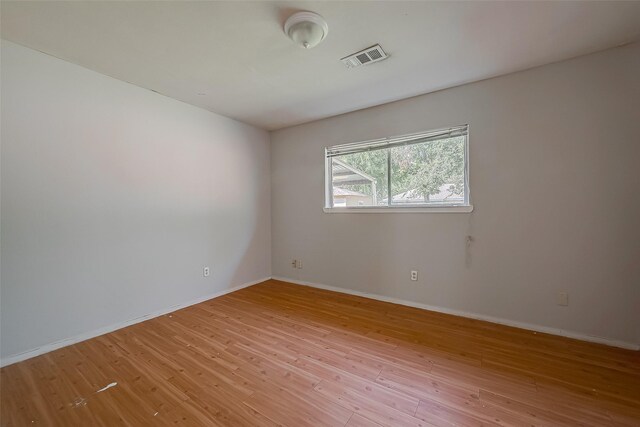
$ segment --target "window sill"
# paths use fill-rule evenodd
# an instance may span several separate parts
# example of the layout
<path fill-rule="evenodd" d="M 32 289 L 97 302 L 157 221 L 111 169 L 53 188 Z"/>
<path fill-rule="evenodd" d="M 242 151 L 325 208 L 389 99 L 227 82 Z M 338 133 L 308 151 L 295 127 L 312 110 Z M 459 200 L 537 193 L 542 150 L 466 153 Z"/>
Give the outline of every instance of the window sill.
<path fill-rule="evenodd" d="M 370 207 L 326 208 L 322 208 L 325 213 L 386 213 L 466 213 L 471 213 L 473 210 L 473 205 L 466 206 L 451 206 L 429 207 L 420 206 L 404 207 Z"/>

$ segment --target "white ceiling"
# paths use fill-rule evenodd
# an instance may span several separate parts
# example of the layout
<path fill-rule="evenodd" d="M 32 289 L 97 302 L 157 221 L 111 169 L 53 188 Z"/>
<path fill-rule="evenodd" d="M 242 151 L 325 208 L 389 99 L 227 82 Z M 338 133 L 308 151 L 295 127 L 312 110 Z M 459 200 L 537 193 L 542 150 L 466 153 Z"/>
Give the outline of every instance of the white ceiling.
<path fill-rule="evenodd" d="M 432 2 L 183 2 L 13 2 L 3 1 L 1 6 L 3 38 L 223 115 L 271 130 L 293 125 L 590 53 L 640 39 L 640 2 Z M 328 38 L 315 49 L 305 50 L 293 44 L 283 33 L 282 25 L 287 16 L 298 10 L 310 10 L 323 15 L 329 24 Z M 349 70 L 338 60 L 347 55 L 379 42 L 391 56 L 387 61 Z"/>

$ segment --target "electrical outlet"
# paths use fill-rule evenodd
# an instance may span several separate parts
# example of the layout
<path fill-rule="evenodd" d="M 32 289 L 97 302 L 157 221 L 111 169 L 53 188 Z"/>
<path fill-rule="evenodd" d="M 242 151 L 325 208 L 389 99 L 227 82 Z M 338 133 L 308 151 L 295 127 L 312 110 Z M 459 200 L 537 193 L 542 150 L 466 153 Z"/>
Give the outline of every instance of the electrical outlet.
<path fill-rule="evenodd" d="M 291 263 L 293 269 L 294 267 L 294 269 L 298 268 L 297 265 L 298 265 L 298 261 L 295 259 L 293 259 Z"/>
<path fill-rule="evenodd" d="M 302 260 L 297 260 L 297 267 L 298 269 L 302 269 L 303 267 L 303 265 Z"/>
<path fill-rule="evenodd" d="M 556 301 L 557 305 L 564 306 L 568 306 L 569 303 L 568 298 L 568 293 L 564 292 L 558 292 L 556 296 Z"/>
<path fill-rule="evenodd" d="M 417 281 L 418 279 L 418 272 L 416 271 L 411 271 L 410 277 L 411 279 L 411 281 Z"/>
<path fill-rule="evenodd" d="M 203 276 L 206 277 L 210 276 L 210 268 L 208 267 L 204 267 L 203 270 Z"/>

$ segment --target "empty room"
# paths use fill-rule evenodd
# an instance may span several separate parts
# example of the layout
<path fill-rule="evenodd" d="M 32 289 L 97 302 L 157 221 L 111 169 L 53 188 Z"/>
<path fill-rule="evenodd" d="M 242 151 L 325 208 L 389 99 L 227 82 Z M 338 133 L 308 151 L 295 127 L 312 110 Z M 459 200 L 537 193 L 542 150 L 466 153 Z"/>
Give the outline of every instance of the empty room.
<path fill-rule="evenodd" d="M 317 1 L 1 1 L 0 6 L 0 426 L 499 426 L 640 426 L 640 1 L 543 2 Z"/>

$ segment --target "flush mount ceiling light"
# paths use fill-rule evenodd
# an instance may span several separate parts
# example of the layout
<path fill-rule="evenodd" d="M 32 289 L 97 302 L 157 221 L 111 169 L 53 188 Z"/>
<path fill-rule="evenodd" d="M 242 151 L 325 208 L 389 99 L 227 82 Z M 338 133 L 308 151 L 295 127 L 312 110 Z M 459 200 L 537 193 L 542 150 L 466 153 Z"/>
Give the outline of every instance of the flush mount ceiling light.
<path fill-rule="evenodd" d="M 320 43 L 326 36 L 328 32 L 328 26 L 325 20 L 319 15 L 315 13 L 305 11 L 296 13 L 289 17 L 284 24 L 284 32 L 298 45 L 304 48 L 309 49 L 314 47 Z"/>

